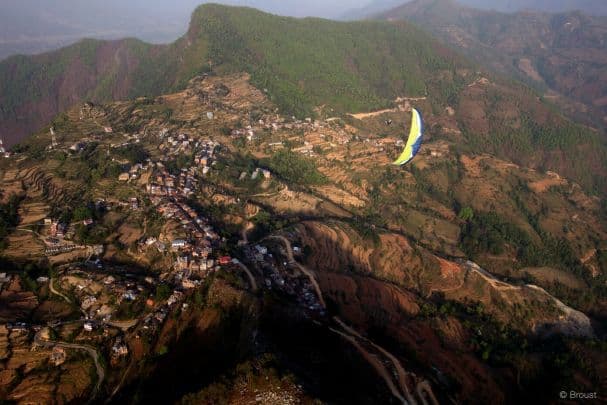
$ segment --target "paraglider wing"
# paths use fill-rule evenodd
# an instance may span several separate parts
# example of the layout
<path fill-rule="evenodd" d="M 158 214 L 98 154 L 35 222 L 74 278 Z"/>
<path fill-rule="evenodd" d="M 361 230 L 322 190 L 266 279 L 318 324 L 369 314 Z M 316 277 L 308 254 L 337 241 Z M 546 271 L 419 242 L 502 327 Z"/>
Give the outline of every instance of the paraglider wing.
<path fill-rule="evenodd" d="M 401 154 L 396 161 L 393 162 L 394 165 L 403 165 L 409 162 L 418 152 L 421 146 L 423 131 L 423 123 L 421 115 L 416 109 L 412 109 L 412 119 L 410 133 L 404 150 Z"/>

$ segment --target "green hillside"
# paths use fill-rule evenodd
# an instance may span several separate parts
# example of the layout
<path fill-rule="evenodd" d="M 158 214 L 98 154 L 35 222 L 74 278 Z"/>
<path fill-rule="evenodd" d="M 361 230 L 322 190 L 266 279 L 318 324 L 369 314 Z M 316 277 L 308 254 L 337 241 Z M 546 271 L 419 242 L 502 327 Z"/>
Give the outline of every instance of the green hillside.
<path fill-rule="evenodd" d="M 605 146 L 599 135 L 570 123 L 540 101 L 538 95 L 521 84 L 500 79 L 486 73 L 479 73 L 477 67 L 435 41 L 427 34 L 405 22 L 366 21 L 362 22 L 338 22 L 313 18 L 301 19 L 274 16 L 249 8 L 237 8 L 210 4 L 201 6 L 194 12 L 189 31 L 179 40 L 168 46 L 149 45 L 136 40 L 110 41 L 86 41 L 53 53 L 31 57 L 14 57 L 0 63 L 0 134 L 17 134 L 20 138 L 38 129 L 59 112 L 83 100 L 101 101 L 148 95 L 152 96 L 183 88 L 189 79 L 204 72 L 224 73 L 248 71 L 255 86 L 266 91 L 282 112 L 303 117 L 313 115 L 321 106 L 325 115 L 367 111 L 393 106 L 396 97 L 426 97 L 425 114 L 444 115 L 447 108 L 453 108 L 458 125 L 466 138 L 462 145 L 472 152 L 489 152 L 527 166 L 553 170 L 578 181 L 587 189 L 599 192 L 604 189 L 601 182 L 607 172 Z M 490 85 L 474 86 L 475 81 L 488 76 Z M 431 136 L 441 136 L 440 130 L 433 130 Z"/>
<path fill-rule="evenodd" d="M 299 115 L 311 114 L 313 107 L 325 104 L 344 112 L 354 112 L 387 106 L 398 96 L 424 96 L 428 90 L 427 86 L 439 69 L 451 69 L 464 63 L 441 47 L 425 34 L 408 24 L 391 25 L 379 22 L 360 22 L 344 23 L 311 18 L 299 20 L 274 16 L 246 8 L 228 8 L 221 6 L 209 5 L 201 7 L 195 12 L 192 22 L 195 38 L 206 40 L 210 45 L 208 57 L 223 70 L 247 70 L 253 74 L 254 85 L 268 90 L 274 101 L 286 111 Z"/>
<path fill-rule="evenodd" d="M 171 89 L 182 88 L 190 78 L 210 68 L 209 60 L 218 71 L 250 71 L 256 85 L 268 89 L 274 101 L 285 111 L 301 116 L 311 114 L 313 107 L 325 104 L 344 112 L 359 111 L 388 106 L 395 97 L 404 95 L 417 96 L 426 94 L 428 82 L 437 69 L 450 69 L 464 64 L 420 31 L 407 24 L 391 25 L 380 22 L 339 23 L 327 20 L 278 17 L 248 8 L 235 8 L 216 5 L 204 5 L 195 10 L 189 32 L 182 39 L 167 47 L 148 45 L 136 40 L 107 42 L 87 40 L 55 52 L 33 57 L 14 57 L 0 63 L 0 77 L 5 78 L 0 86 L 0 97 L 2 101 L 2 120 L 9 120 L 11 114 L 19 113 L 24 104 L 40 101 L 59 92 L 59 104 L 63 104 L 62 86 L 67 80 L 79 88 L 81 98 L 101 101 L 113 98 L 160 94 Z M 126 84 L 125 90 L 114 88 L 119 84 Z"/>

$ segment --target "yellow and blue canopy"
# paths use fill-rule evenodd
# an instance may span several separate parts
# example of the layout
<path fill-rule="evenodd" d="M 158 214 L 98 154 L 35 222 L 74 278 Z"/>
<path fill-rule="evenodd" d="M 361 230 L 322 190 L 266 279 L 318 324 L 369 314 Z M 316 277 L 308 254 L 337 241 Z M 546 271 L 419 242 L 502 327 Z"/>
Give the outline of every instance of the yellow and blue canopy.
<path fill-rule="evenodd" d="M 418 152 L 421 147 L 423 132 L 423 123 L 421 115 L 416 109 L 412 109 L 412 119 L 410 133 L 405 147 L 403 151 L 396 161 L 393 162 L 394 165 L 403 165 L 409 162 Z"/>

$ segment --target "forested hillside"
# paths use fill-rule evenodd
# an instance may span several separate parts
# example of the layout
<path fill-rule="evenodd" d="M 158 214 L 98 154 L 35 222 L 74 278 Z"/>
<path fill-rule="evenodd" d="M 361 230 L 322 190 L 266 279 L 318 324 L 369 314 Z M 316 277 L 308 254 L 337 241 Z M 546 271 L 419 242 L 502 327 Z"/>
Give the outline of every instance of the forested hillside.
<path fill-rule="evenodd" d="M 0 132 L 13 143 L 35 130 L 57 113 L 82 100 L 99 101 L 157 94 L 184 87 L 189 79 L 204 72 L 219 73 L 246 71 L 251 74 L 253 84 L 268 94 L 282 112 L 303 117 L 318 114 L 328 116 L 394 107 L 396 98 L 416 98 L 425 102 L 430 114 L 445 115 L 447 110 L 454 114 L 466 141 L 461 145 L 475 152 L 490 152 L 528 166 L 556 171 L 578 181 L 589 190 L 601 191 L 606 162 L 604 142 L 598 134 L 570 123 L 539 100 L 537 94 L 520 84 L 495 78 L 490 73 L 480 73 L 477 67 L 406 22 L 369 21 L 344 23 L 312 18 L 298 19 L 275 16 L 251 9 L 204 4 L 194 12 L 188 34 L 170 46 L 153 46 L 134 40 L 108 42 L 86 41 L 53 53 L 31 57 L 15 57 L 0 63 Z"/>
<path fill-rule="evenodd" d="M 536 12 L 522 12 L 511 14 L 464 7 L 465 1 L 443 0 L 417 0 L 383 13 L 380 18 L 391 20 L 406 20 L 427 30 L 486 68 L 527 82 L 545 95 L 546 99 L 557 104 L 581 121 L 590 122 L 601 127 L 607 125 L 607 52 L 605 46 L 607 39 L 607 17 L 597 17 L 574 12 L 559 14 L 548 14 Z"/>

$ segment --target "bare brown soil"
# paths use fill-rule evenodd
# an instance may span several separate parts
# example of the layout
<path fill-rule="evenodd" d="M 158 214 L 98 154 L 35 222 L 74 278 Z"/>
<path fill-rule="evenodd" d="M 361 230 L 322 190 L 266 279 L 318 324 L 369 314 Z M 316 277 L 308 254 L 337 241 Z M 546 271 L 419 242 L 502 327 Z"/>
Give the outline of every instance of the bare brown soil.
<path fill-rule="evenodd" d="M 35 294 L 29 291 L 25 290 L 21 284 L 19 277 L 14 277 L 8 286 L 4 286 L 0 294 L 0 321 L 5 323 L 13 321 L 16 319 L 27 319 L 32 311 L 38 306 L 38 299 Z"/>

